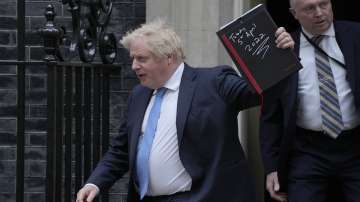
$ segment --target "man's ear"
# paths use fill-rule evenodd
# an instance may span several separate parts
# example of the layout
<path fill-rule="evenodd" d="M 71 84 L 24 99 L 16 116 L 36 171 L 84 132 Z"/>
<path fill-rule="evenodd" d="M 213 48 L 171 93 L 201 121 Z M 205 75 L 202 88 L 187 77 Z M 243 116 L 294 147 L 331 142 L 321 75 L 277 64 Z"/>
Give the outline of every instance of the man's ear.
<path fill-rule="evenodd" d="M 174 61 L 174 55 L 173 54 L 169 54 L 167 57 L 168 61 L 168 65 L 172 64 Z"/>
<path fill-rule="evenodd" d="M 292 14 L 295 19 L 296 19 L 296 15 L 295 17 L 296 13 L 295 9 L 291 8 L 289 8 L 289 12 Z"/>

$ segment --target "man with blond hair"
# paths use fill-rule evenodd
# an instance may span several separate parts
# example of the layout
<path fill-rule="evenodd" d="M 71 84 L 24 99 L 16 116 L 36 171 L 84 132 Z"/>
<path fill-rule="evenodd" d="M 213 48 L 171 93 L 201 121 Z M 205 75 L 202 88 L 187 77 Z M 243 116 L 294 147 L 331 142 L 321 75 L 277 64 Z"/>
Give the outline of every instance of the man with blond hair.
<path fill-rule="evenodd" d="M 152 202 L 201 202 L 217 202 L 221 201 L 232 202 L 253 202 L 257 201 L 253 187 L 252 180 L 238 137 L 237 115 L 240 110 L 259 104 L 259 97 L 250 90 L 245 80 L 238 76 L 232 68 L 225 66 L 210 68 L 194 68 L 184 63 L 184 55 L 180 38 L 171 27 L 167 26 L 163 21 L 154 21 L 128 33 L 121 41 L 124 47 L 129 50 L 132 61 L 132 68 L 141 83 L 134 87 L 128 101 L 127 112 L 120 127 L 119 133 L 110 148 L 91 175 L 86 184 L 77 194 L 77 202 L 92 201 L 99 192 L 109 189 L 115 181 L 122 177 L 128 170 L 130 176 L 127 200 L 133 202 L 137 201 Z M 282 27 L 277 32 L 278 46 L 282 48 L 288 48 L 293 46 L 293 41 Z"/>

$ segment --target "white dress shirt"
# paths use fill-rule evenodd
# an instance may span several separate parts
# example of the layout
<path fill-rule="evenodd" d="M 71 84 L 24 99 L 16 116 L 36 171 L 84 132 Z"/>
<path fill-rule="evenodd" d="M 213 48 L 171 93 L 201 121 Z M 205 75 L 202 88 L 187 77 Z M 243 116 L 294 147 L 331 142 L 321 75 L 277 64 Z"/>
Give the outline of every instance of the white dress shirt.
<path fill-rule="evenodd" d="M 303 128 L 316 131 L 322 131 L 322 122 L 320 108 L 320 100 L 318 79 L 315 62 L 315 49 L 301 33 L 300 39 L 300 56 L 303 67 L 299 72 L 298 91 L 298 99 L 299 103 L 297 113 L 297 125 Z M 344 126 L 344 130 L 348 130 L 353 128 L 360 124 L 360 116 L 359 111 L 356 111 L 354 101 L 354 97 L 348 82 L 346 79 L 346 70 L 335 62 L 330 59 L 329 62 L 333 73 L 339 99 L 340 109 Z M 325 35 L 319 45 L 328 55 L 343 63 L 344 63 L 344 57 L 336 41 L 334 29 L 333 25 L 322 35 Z M 309 38 L 314 36 L 308 33 L 303 29 Z"/>
<path fill-rule="evenodd" d="M 158 121 L 157 127 L 150 154 L 149 161 L 149 185 L 147 195 L 153 196 L 162 195 L 168 195 L 179 192 L 187 191 L 191 189 L 192 179 L 185 169 L 180 159 L 179 152 L 179 148 L 177 135 L 176 120 L 178 97 L 180 84 L 184 66 L 183 62 L 173 74 L 163 87 L 168 88 L 163 98 L 160 113 L 160 117 Z M 142 125 L 142 134 L 144 132 L 149 114 L 154 101 L 156 91 L 155 91 L 150 101 L 146 111 Z"/>
<path fill-rule="evenodd" d="M 180 83 L 184 68 L 184 63 L 182 63 L 173 74 L 169 80 L 164 85 L 167 89 L 162 102 L 160 113 L 160 117 L 158 121 L 157 127 L 150 154 L 149 161 L 149 187 L 146 195 L 150 196 L 167 195 L 173 194 L 179 192 L 189 191 L 191 189 L 192 179 L 185 169 L 180 159 L 176 125 L 177 106 Z M 139 139 L 139 143 L 141 142 L 151 108 L 154 103 L 156 90 L 153 95 L 148 105 L 142 125 L 141 133 L 142 133 Z M 95 187 L 99 193 L 99 189 L 95 184 L 89 183 L 85 185 Z"/>

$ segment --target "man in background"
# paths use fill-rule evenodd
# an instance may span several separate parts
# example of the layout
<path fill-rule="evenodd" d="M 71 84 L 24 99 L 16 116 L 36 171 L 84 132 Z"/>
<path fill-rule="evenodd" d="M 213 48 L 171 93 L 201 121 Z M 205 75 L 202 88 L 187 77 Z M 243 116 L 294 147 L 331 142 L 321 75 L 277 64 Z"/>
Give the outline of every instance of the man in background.
<path fill-rule="evenodd" d="M 299 22 L 302 28 L 292 35 L 295 41 L 295 50 L 298 54 L 304 68 L 298 73 L 281 83 L 271 91 L 271 95 L 265 97 L 260 128 L 260 138 L 264 164 L 267 176 L 266 181 L 266 186 L 272 198 L 278 201 L 305 202 L 321 202 L 328 201 L 329 186 L 336 181 L 339 185 L 338 191 L 345 197 L 341 202 L 354 202 L 360 200 L 360 149 L 359 145 L 360 139 L 360 24 L 351 22 L 339 21 L 334 21 L 331 0 L 290 0 L 290 11 Z"/>

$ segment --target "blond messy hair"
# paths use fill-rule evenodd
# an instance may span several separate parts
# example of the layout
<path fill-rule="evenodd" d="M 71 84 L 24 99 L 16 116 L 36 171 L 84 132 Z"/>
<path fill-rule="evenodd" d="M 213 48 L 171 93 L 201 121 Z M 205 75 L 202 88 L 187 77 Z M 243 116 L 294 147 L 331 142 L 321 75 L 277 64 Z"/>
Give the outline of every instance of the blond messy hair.
<path fill-rule="evenodd" d="M 158 19 L 151 22 L 143 24 L 138 28 L 132 31 L 127 32 L 125 36 L 121 40 L 120 42 L 128 51 L 131 45 L 135 40 L 141 39 L 145 41 L 148 46 L 150 50 L 156 57 L 161 58 L 165 58 L 170 56 L 174 56 L 177 61 L 181 61 L 185 58 L 184 56 L 182 44 L 180 37 L 176 33 L 163 19 Z"/>

